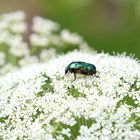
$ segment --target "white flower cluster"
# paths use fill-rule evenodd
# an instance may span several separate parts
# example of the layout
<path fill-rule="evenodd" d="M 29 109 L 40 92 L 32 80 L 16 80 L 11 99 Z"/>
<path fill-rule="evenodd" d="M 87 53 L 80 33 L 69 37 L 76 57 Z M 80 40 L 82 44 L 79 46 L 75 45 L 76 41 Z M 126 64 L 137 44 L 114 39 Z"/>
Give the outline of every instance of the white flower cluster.
<path fill-rule="evenodd" d="M 0 18 L 0 44 L 4 44 L 9 46 L 9 50 L 10 54 L 16 56 L 16 57 L 20 57 L 25 55 L 28 54 L 28 49 L 27 44 L 23 42 L 23 37 L 21 36 L 26 30 L 26 23 L 24 22 L 25 18 L 25 14 L 21 11 L 17 11 L 19 12 L 15 12 L 1 15 Z"/>
<path fill-rule="evenodd" d="M 26 29 L 26 25 L 23 21 L 25 20 L 25 14 L 21 11 L 16 11 L 18 12 L 13 12 L 6 14 L 2 14 L 0 17 L 0 30 L 6 31 L 4 30 L 9 30 L 13 33 L 23 33 Z"/>
<path fill-rule="evenodd" d="M 60 30 L 60 28 L 59 24 L 55 23 L 50 20 L 39 17 L 34 17 L 33 22 L 32 30 L 33 32 L 30 36 L 30 40 L 32 47 L 33 45 L 35 49 L 36 48 L 37 51 L 41 49 L 41 48 L 45 48 L 50 49 L 48 48 L 55 49 L 59 52 L 65 52 L 69 50 L 78 49 L 85 49 L 89 48 L 87 44 L 86 43 L 82 38 L 82 37 L 75 33 L 71 33 L 69 30 L 65 29 Z"/>
<path fill-rule="evenodd" d="M 84 50 L 89 50 L 89 48 L 86 42 L 80 36 L 65 29 L 65 30 L 61 29 L 59 25 L 59 24 L 56 23 L 50 20 L 39 17 L 38 16 L 33 18 L 33 23 L 30 28 L 26 23 L 25 20 L 26 17 L 24 12 L 22 11 L 16 11 L 18 12 L 13 12 L 5 14 L 0 15 L 0 59 L 1 57 L 0 66 L 0 75 L 13 71 L 19 67 L 21 67 L 25 65 L 32 64 L 39 62 L 47 61 L 51 59 L 52 58 L 57 57 L 58 54 L 67 52 L 75 49 Z M 30 35 L 26 37 L 24 36 L 28 34 Z"/>
<path fill-rule="evenodd" d="M 49 36 L 51 36 L 54 31 L 58 31 L 59 30 L 59 26 L 58 24 L 53 22 L 50 20 L 45 19 L 40 17 L 35 17 L 33 20 L 33 24 L 32 29 L 34 32 L 35 33 L 31 35 L 30 38 L 31 43 L 35 46 L 39 46 L 44 47 L 48 45 L 49 41 Z"/>
<path fill-rule="evenodd" d="M 28 55 L 29 54 L 28 45 L 27 43 L 23 41 L 23 35 L 26 31 L 26 24 L 24 20 L 25 20 L 25 16 L 24 12 L 20 11 L 16 11 L 18 12 L 13 12 L 6 14 L 4 14 L 0 15 L 0 52 L 1 56 L 4 56 L 1 61 L 3 61 L 1 65 L 0 63 L 0 75 L 4 75 L 3 74 L 13 70 L 16 69 L 16 65 L 18 65 L 18 60 Z"/>
<path fill-rule="evenodd" d="M 105 54 L 88 53 L 80 51 L 75 51 L 53 59 L 46 63 L 37 63 L 33 65 L 24 67 L 16 72 L 10 73 L 2 78 L 0 78 L 0 139 L 5 140 L 82 140 L 133 140 L 139 140 L 140 136 L 140 88 L 139 84 L 140 78 L 140 63 L 132 58 L 122 55 L 112 56 Z M 76 81 L 70 82 L 74 79 L 73 74 L 65 75 L 64 72 L 67 65 L 73 61 L 83 61 L 91 63 L 95 65 L 98 71 L 99 77 L 78 75 Z"/>

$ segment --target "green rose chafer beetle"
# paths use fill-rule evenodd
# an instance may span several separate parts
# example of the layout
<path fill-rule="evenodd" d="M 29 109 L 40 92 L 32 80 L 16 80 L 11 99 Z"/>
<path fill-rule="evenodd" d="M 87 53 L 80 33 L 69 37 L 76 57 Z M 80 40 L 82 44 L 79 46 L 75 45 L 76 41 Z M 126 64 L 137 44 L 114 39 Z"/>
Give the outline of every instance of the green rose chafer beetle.
<path fill-rule="evenodd" d="M 88 63 L 80 61 L 75 61 L 71 63 L 66 67 L 65 72 L 65 74 L 69 73 L 73 73 L 74 75 L 74 80 L 72 82 L 76 80 L 76 74 L 91 75 L 93 75 L 97 77 L 99 76 L 96 76 L 96 71 L 97 73 L 95 65 Z"/>

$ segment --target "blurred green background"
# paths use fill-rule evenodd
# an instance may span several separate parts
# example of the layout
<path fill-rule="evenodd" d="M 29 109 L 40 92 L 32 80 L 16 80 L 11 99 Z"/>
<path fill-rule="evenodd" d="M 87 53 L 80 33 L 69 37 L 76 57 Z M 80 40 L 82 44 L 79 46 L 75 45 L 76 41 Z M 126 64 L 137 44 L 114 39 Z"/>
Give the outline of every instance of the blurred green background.
<path fill-rule="evenodd" d="M 112 53 L 113 51 L 122 53 L 123 52 L 127 52 L 127 54 L 135 54 L 136 57 L 140 59 L 140 0 L 37 0 L 11 0 L 13 1 L 5 0 L 0 0 L 0 13 L 18 10 L 24 10 L 27 14 L 27 21 L 31 21 L 32 16 L 37 15 L 43 16 L 53 20 L 57 22 L 64 28 L 68 28 L 70 31 L 79 33 L 95 50 L 102 51 Z"/>

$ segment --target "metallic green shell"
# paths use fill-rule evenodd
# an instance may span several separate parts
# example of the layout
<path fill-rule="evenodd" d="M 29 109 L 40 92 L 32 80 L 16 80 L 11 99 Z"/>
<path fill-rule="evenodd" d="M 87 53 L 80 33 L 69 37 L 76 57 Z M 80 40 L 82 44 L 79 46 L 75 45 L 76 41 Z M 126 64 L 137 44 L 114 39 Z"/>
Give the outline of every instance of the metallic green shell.
<path fill-rule="evenodd" d="M 69 73 L 73 73 L 74 75 L 74 80 L 72 81 L 76 80 L 76 74 L 91 75 L 95 75 L 96 73 L 96 67 L 92 64 L 84 62 L 78 61 L 74 62 L 73 62 L 68 65 L 65 70 L 65 74 Z"/>
<path fill-rule="evenodd" d="M 84 62 L 78 61 L 77 62 L 73 62 L 68 65 L 68 68 L 71 69 L 81 69 L 89 71 L 96 71 L 96 67 L 92 64 Z"/>
<path fill-rule="evenodd" d="M 74 73 L 79 73 L 87 75 L 95 74 L 96 72 L 96 67 L 92 64 L 84 62 L 78 61 L 74 62 L 73 62 L 68 65 L 65 70 L 65 74 L 69 72 Z"/>

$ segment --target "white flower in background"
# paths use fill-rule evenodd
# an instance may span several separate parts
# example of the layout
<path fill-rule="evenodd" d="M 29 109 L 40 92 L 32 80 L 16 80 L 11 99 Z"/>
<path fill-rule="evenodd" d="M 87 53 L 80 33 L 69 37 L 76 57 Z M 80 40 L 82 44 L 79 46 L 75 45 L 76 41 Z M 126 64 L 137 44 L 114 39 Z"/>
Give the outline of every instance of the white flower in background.
<path fill-rule="evenodd" d="M 16 11 L 18 12 L 13 12 L 6 14 L 2 14 L 0 17 L 0 31 L 3 30 L 8 30 L 14 33 L 23 33 L 26 29 L 26 25 L 24 21 L 25 19 L 25 13 L 21 11 Z"/>
<path fill-rule="evenodd" d="M 0 78 L 0 138 L 5 140 L 22 139 L 28 140 L 26 139 L 68 140 L 66 139 L 75 140 L 89 140 L 98 139 L 105 140 L 103 139 L 116 140 L 133 140 L 131 139 L 139 140 L 140 136 L 140 89 L 137 85 L 137 83 L 140 79 L 140 63 L 134 59 L 123 55 L 111 56 L 107 54 L 98 54 L 90 52 L 90 53 L 75 51 L 55 58 L 45 63 L 38 63 L 24 67 L 21 69 Z M 65 68 L 71 61 L 83 61 L 91 63 L 95 65 L 99 74 L 99 78 L 92 76 L 77 75 L 77 79 L 73 82 L 72 81 L 74 77 L 73 74 L 65 75 Z"/>
<path fill-rule="evenodd" d="M 0 53 L 3 53 L 5 56 L 5 62 L 0 68 L 0 75 L 2 75 L 11 71 L 14 71 L 16 68 L 17 70 L 18 61 L 22 58 L 30 54 L 29 53 L 28 43 L 27 43 L 23 41 L 24 39 L 23 34 L 26 32 L 27 26 L 25 22 L 25 13 L 21 11 L 16 11 L 18 12 L 13 12 L 5 14 L 0 15 Z"/>
<path fill-rule="evenodd" d="M 77 50 L 90 51 L 88 44 L 82 39 L 82 37 L 75 33 L 71 33 L 69 30 L 65 29 L 66 30 L 61 30 L 59 24 L 47 19 L 38 16 L 33 18 L 33 23 L 29 30 L 29 36 L 25 37 L 26 34 L 27 36 L 27 24 L 25 21 L 25 17 L 26 19 L 25 13 L 21 11 L 16 11 L 18 12 L 13 12 L 5 14 L 0 15 L 0 52 L 4 53 L 5 55 L 5 62 L 0 68 L 3 72 L 0 72 L 0 77 L 4 71 L 7 72 L 7 73 L 25 65 L 31 64 L 38 62 L 48 61 L 53 58 L 58 56 L 60 54 L 66 53 L 73 50 Z M 10 68 L 14 68 L 9 71 L 7 71 L 9 66 L 13 66 Z M 6 68 L 6 70 L 3 69 Z"/>
<path fill-rule="evenodd" d="M 37 33 L 40 34 L 45 35 L 49 35 L 54 31 L 58 31 L 60 27 L 59 26 L 58 24 L 48 19 L 45 19 L 41 17 L 34 17 L 33 22 L 32 30 Z"/>
<path fill-rule="evenodd" d="M 44 48 L 55 48 L 57 52 L 66 52 L 67 50 L 71 50 L 76 49 L 85 50 L 85 48 L 89 47 L 86 42 L 85 43 L 81 36 L 75 33 L 71 33 L 68 29 L 60 30 L 60 26 L 56 23 L 47 19 L 46 19 L 39 17 L 35 17 L 33 20 L 32 31 L 33 29 L 33 34 L 30 35 L 30 42 L 33 47 Z"/>
<path fill-rule="evenodd" d="M 8 39 L 12 36 L 11 35 L 8 31 L 0 31 L 0 44 L 7 44 L 8 43 L 7 40 Z"/>
<path fill-rule="evenodd" d="M 33 46 L 37 46 L 46 47 L 46 49 L 49 42 L 47 36 L 35 34 L 32 34 L 30 37 L 30 41 Z"/>
<path fill-rule="evenodd" d="M 61 31 L 60 36 L 62 40 L 63 41 L 67 43 L 74 44 L 75 45 L 83 43 L 83 41 L 81 37 L 82 36 L 79 36 L 75 33 L 70 33 L 70 31 L 65 29 Z"/>
<path fill-rule="evenodd" d="M 10 30 L 15 33 L 24 33 L 25 32 L 27 27 L 26 23 L 22 22 L 17 23 L 12 25 L 10 25 Z"/>
<path fill-rule="evenodd" d="M 22 11 L 15 11 L 17 12 L 13 12 L 7 13 L 2 15 L 2 18 L 10 22 L 11 21 L 21 21 L 25 20 L 25 13 Z"/>
<path fill-rule="evenodd" d="M 12 36 L 12 37 L 7 39 L 7 43 L 9 44 L 10 48 L 9 52 L 13 55 L 15 56 L 22 57 L 20 56 L 25 56 L 29 54 L 28 44 L 24 42 L 23 41 L 22 37 L 19 35 L 15 35 L 17 36 Z"/>
<path fill-rule="evenodd" d="M 0 18 L 0 29 L 1 31 L 7 29 L 8 27 L 8 22 L 1 17 Z"/>

